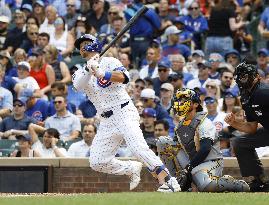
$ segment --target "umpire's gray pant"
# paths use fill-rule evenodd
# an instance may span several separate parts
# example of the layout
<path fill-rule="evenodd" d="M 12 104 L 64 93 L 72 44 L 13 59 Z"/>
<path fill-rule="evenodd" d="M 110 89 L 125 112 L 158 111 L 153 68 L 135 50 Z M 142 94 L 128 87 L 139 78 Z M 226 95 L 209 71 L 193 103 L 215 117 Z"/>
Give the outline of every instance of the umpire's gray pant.
<path fill-rule="evenodd" d="M 254 176 L 258 176 L 264 173 L 264 172 L 261 161 L 259 159 L 257 154 L 255 150 L 255 148 L 267 146 L 269 146 L 269 131 L 263 128 L 259 128 L 255 134 L 247 134 L 233 138 L 232 141 L 232 145 L 239 164 L 240 169 L 242 177 Z"/>

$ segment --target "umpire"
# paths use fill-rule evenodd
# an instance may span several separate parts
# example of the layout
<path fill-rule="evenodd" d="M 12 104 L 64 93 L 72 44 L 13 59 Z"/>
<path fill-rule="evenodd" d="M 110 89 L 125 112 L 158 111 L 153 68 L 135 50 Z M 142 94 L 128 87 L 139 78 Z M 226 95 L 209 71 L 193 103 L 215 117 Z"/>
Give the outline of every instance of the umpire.
<path fill-rule="evenodd" d="M 239 164 L 241 173 L 243 177 L 253 176 L 253 180 L 249 183 L 251 192 L 264 192 L 269 191 L 269 180 L 267 176 L 265 176 L 264 170 L 255 150 L 255 148 L 269 146 L 269 85 L 260 82 L 260 78 L 255 65 L 244 62 L 236 66 L 235 75 L 235 79 L 240 89 L 242 106 L 245 112 L 247 121 L 243 122 L 239 122 L 235 120 L 235 116 L 232 112 L 226 116 L 225 121 L 236 129 L 245 133 L 245 135 L 236 137 L 232 140 L 232 145 Z M 258 128 L 258 122 L 264 127 Z"/>

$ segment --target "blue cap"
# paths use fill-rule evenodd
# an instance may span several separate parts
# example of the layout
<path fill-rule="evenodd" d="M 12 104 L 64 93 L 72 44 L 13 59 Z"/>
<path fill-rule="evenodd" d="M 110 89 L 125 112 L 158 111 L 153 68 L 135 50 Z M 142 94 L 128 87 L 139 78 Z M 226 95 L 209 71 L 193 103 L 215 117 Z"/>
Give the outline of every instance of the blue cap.
<path fill-rule="evenodd" d="M 183 16 L 178 16 L 172 19 L 173 24 L 174 23 L 180 23 L 184 25 L 185 25 L 184 18 Z"/>
<path fill-rule="evenodd" d="M 226 96 L 224 97 L 235 97 L 233 98 L 238 97 L 238 92 L 235 91 L 237 90 L 228 89 L 226 90 L 224 95 Z"/>
<path fill-rule="evenodd" d="M 29 141 L 30 142 L 32 138 L 29 134 L 24 134 L 26 135 L 18 135 L 15 137 L 19 140 Z"/>
<path fill-rule="evenodd" d="M 205 96 L 204 102 L 205 100 L 205 104 L 211 104 L 218 101 L 217 100 L 215 97 L 211 96 L 207 96 L 206 98 Z"/>
<path fill-rule="evenodd" d="M 258 55 L 263 54 L 267 56 L 269 56 L 269 53 L 267 49 L 265 48 L 263 48 L 258 51 Z"/>
<path fill-rule="evenodd" d="M 170 70 L 171 66 L 171 62 L 167 59 L 163 59 L 159 62 L 158 63 L 158 67 L 162 67 L 169 68 Z"/>
<path fill-rule="evenodd" d="M 224 56 L 226 62 L 228 55 L 233 54 L 237 56 L 240 61 L 241 59 L 241 57 L 239 52 L 235 49 L 230 49 L 232 50 L 227 51 Z"/>
<path fill-rule="evenodd" d="M 23 97 L 19 97 L 21 98 L 17 98 L 13 100 L 13 105 L 17 102 L 18 102 L 24 105 L 25 107 L 27 99 Z"/>
<path fill-rule="evenodd" d="M 29 11 L 30 12 L 34 11 L 33 10 L 32 5 L 30 4 L 24 4 L 21 6 L 21 10 L 25 9 Z"/>
<path fill-rule="evenodd" d="M 34 90 L 27 88 L 26 88 L 21 91 L 19 97 L 20 95 L 19 99 L 23 102 L 26 103 L 29 98 L 32 97 L 33 97 L 34 93 Z"/>
<path fill-rule="evenodd" d="M 156 118 L 157 115 L 155 109 L 151 108 L 146 108 L 144 109 L 142 114 L 144 115 L 142 116 L 146 116 Z"/>

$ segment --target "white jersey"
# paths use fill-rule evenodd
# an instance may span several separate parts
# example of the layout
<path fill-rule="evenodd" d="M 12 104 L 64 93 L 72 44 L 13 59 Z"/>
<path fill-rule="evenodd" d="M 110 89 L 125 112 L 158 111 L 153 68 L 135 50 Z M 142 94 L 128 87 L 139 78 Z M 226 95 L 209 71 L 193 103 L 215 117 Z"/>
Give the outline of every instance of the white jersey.
<path fill-rule="evenodd" d="M 94 105 L 99 115 L 106 111 L 113 109 L 120 109 L 120 105 L 127 102 L 127 101 L 131 102 L 131 98 L 126 91 L 125 84 L 111 82 L 103 79 L 97 78 L 89 72 L 85 71 L 85 67 L 77 70 L 72 77 L 73 84 L 77 91 L 81 91 L 85 92 Z M 99 69 L 106 71 L 122 71 L 129 79 L 129 74 L 127 70 L 126 70 L 118 59 L 111 57 L 102 57 L 99 65 Z"/>

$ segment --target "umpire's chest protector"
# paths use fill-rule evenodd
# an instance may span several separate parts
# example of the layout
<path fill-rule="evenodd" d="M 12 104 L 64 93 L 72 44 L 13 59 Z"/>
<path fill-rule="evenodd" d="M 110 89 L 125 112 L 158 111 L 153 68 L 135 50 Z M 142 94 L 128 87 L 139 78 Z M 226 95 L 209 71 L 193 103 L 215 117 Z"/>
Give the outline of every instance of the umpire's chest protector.
<path fill-rule="evenodd" d="M 179 143 L 181 144 L 188 155 L 190 160 L 194 157 L 197 152 L 198 149 L 196 140 L 195 139 L 196 133 L 196 129 L 204 118 L 206 117 L 207 113 L 205 112 L 198 112 L 196 115 L 188 125 L 185 125 L 184 120 L 180 121 L 177 129 L 176 132 Z"/>

